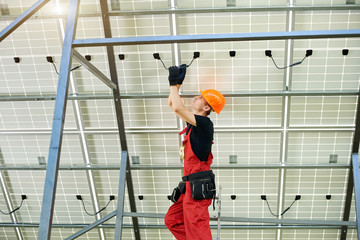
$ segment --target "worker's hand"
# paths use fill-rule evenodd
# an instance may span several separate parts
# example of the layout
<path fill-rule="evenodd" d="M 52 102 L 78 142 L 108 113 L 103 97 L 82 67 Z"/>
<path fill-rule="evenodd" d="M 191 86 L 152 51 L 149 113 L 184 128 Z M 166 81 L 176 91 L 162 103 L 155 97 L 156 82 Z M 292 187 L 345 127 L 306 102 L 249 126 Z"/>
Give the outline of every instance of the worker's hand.
<path fill-rule="evenodd" d="M 180 68 L 176 66 L 172 66 L 170 67 L 169 68 L 169 78 L 168 76 L 170 86 L 176 85 L 178 84 L 178 80 L 180 71 Z"/>
<path fill-rule="evenodd" d="M 183 82 L 186 74 L 186 70 L 187 66 L 186 64 L 182 64 L 181 66 L 180 64 L 180 70 L 178 79 L 177 84 L 180 84 L 180 86 Z"/>

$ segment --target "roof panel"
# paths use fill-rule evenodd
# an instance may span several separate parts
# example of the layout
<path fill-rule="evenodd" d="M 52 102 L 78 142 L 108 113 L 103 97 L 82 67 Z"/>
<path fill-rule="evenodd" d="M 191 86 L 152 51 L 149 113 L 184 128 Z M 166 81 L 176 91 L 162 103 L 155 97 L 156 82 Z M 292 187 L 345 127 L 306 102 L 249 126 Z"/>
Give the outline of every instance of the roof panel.
<path fill-rule="evenodd" d="M 293 132 L 289 133 L 289 139 L 287 163 L 314 164 L 328 164 L 330 160 L 330 155 L 336 155 L 337 159 L 337 163 L 345 164 L 349 162 L 351 158 L 352 138 L 353 132 L 339 132 L 335 131 L 323 132 L 312 132 Z"/>
<path fill-rule="evenodd" d="M 355 122 L 355 115 L 354 115 L 357 103 L 357 97 L 353 96 L 325 97 L 312 97 L 291 97 L 290 119 L 290 123 L 291 127 L 302 126 L 354 126 Z"/>

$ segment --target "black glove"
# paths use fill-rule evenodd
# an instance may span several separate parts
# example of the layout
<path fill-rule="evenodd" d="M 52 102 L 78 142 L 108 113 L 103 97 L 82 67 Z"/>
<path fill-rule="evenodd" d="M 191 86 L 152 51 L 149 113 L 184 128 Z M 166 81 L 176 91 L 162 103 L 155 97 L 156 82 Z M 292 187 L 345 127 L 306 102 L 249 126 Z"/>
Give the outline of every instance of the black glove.
<path fill-rule="evenodd" d="M 177 85 L 178 80 L 180 71 L 180 68 L 176 66 L 172 66 L 168 68 L 169 72 L 169 75 L 168 79 L 169 79 L 170 86 Z"/>
<path fill-rule="evenodd" d="M 183 82 L 186 74 L 186 70 L 187 66 L 186 64 L 182 64 L 181 66 L 180 64 L 180 70 L 178 78 L 177 84 L 180 84 L 180 86 Z"/>

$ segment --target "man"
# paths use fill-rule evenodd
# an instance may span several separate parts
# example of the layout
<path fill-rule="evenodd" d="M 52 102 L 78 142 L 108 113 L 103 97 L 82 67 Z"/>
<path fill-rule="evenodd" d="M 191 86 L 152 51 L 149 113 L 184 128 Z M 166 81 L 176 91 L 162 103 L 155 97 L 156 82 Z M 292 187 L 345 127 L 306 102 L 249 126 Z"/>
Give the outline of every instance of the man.
<path fill-rule="evenodd" d="M 168 101 L 169 105 L 179 118 L 187 122 L 187 127 L 180 134 L 186 133 L 183 144 L 184 148 L 184 161 L 183 180 L 186 181 L 185 189 L 175 202 L 169 209 L 165 217 L 165 224 L 177 240 L 211 240 L 212 238 L 209 223 L 209 215 L 208 208 L 215 194 L 215 187 L 214 176 L 210 170 L 210 166 L 213 158 L 211 151 L 214 130 L 212 121 L 207 116 L 213 111 L 219 114 L 225 104 L 225 100 L 222 94 L 213 89 L 201 91 L 201 95 L 195 97 L 192 103 L 192 112 L 185 108 L 179 94 L 179 89 L 184 79 L 186 72 L 186 64 L 179 67 L 174 66 L 169 68 L 169 73 L 170 93 Z M 200 182 L 204 183 L 204 178 L 212 180 L 205 186 L 210 192 L 197 192 L 199 180 L 191 177 L 201 175 Z M 204 185 L 200 189 L 204 189 Z"/>

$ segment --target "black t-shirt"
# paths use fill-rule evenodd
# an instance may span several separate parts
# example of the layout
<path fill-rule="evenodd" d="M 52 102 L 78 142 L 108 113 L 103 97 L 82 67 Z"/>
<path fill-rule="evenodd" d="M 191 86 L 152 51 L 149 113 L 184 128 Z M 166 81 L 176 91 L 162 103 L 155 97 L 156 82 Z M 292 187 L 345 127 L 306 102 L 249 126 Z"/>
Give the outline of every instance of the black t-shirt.
<path fill-rule="evenodd" d="M 207 161 L 208 159 L 209 153 L 210 153 L 213 140 L 213 132 L 214 134 L 213 124 L 211 120 L 207 117 L 202 116 L 198 115 L 194 115 L 196 120 L 196 127 L 188 123 L 188 127 L 186 135 L 191 129 L 190 140 L 192 149 L 197 158 L 201 161 Z"/>

